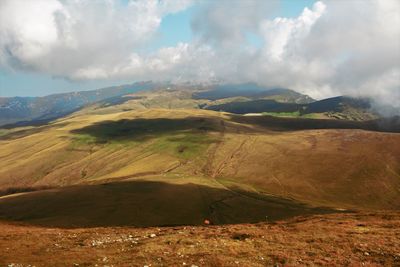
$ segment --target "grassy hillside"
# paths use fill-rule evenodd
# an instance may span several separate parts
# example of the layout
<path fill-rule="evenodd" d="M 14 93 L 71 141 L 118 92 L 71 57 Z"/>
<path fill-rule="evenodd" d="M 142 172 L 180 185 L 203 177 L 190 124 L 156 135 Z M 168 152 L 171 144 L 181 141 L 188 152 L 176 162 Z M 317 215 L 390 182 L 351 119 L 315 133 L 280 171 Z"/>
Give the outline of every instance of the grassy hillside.
<path fill-rule="evenodd" d="M 213 86 L 207 90 L 203 90 L 199 92 L 195 92 L 193 95 L 193 99 L 205 99 L 213 101 L 218 100 L 236 97 L 243 97 L 248 99 L 246 100 L 263 99 L 268 99 L 283 103 L 292 103 L 303 104 L 310 103 L 314 101 L 311 97 L 301 94 L 289 89 L 277 88 L 274 89 L 262 87 L 256 84 L 250 83 L 245 84 L 230 84 Z"/>
<path fill-rule="evenodd" d="M 45 187 L 55 187 L 55 191 L 37 192 L 0 200 L 0 214 L 3 218 L 51 223 L 65 216 L 75 218 L 98 205 L 105 205 L 88 222 L 78 221 L 73 223 L 80 224 L 104 225 L 93 223 L 96 216 L 108 222 L 102 215 L 109 209 L 123 211 L 132 209 L 142 202 L 167 191 L 167 197 L 175 208 L 181 203 L 187 203 L 196 210 L 185 211 L 196 215 L 181 222 L 195 224 L 205 216 L 209 216 L 210 202 L 223 200 L 216 210 L 221 214 L 212 220 L 223 222 L 238 222 L 260 220 L 265 216 L 280 218 L 309 212 L 312 207 L 324 207 L 350 209 L 400 209 L 400 131 L 393 122 L 367 122 L 262 116 L 243 116 L 195 108 L 199 101 L 187 98 L 189 91 L 146 92 L 136 95 L 134 99 L 111 105 L 100 103 L 48 124 L 2 130 L 0 138 L 0 189 L 4 192 L 23 192 Z M 147 195 L 138 194 L 131 179 L 162 184 Z M 105 190 L 98 184 L 126 181 L 132 193 L 126 192 L 118 184 L 116 192 Z M 97 195 L 97 198 L 82 198 L 76 203 L 81 208 L 68 214 L 69 201 L 80 195 Z M 156 198 L 146 209 L 164 212 L 163 202 Z M 26 203 L 37 203 L 45 213 L 38 213 Z M 244 210 L 249 211 L 253 206 L 255 211 L 247 217 L 241 214 Z M 124 208 L 118 209 L 119 198 L 126 199 Z M 62 206 L 65 213 L 51 213 L 58 206 Z M 159 224 L 177 224 L 180 219 L 176 221 L 158 221 Z M 186 188 L 194 197 L 182 193 L 182 188 Z M 127 201 L 127 196 L 137 199 L 138 203 Z M 227 202 L 223 199 L 228 195 L 236 196 Z M 57 188 L 72 185 L 78 186 L 71 189 Z M 58 203 L 52 207 L 46 208 L 47 203 Z M 156 220 L 149 221 L 148 225 L 156 225 Z M 180 196 L 174 203 L 171 196 Z M 107 200 L 102 204 L 97 199 Z M 177 180 L 181 186 L 174 186 Z M 139 220 L 136 225 L 144 225 Z M 25 217 L 20 214 L 31 214 Z"/>
<path fill-rule="evenodd" d="M 229 190 L 218 182 L 200 177 L 181 177 L 177 175 L 169 175 L 142 179 L 130 179 L 123 182 L 108 183 L 93 185 L 83 185 L 44 190 L 13 196 L 3 197 L 0 202 L 0 217 L 4 220 L 15 220 L 43 226 L 62 227 L 132 226 L 141 227 L 183 225 L 202 225 L 206 218 L 214 224 L 243 223 L 265 221 L 273 221 L 299 215 L 335 212 L 331 209 L 313 208 L 291 200 L 260 194 Z"/>
<path fill-rule="evenodd" d="M 160 86 L 156 84 L 148 82 L 138 82 L 138 83 L 126 85 L 109 87 L 95 90 L 57 94 L 40 97 L 15 97 L 5 98 L 0 97 L 0 125 L 16 123 L 28 123 L 32 121 L 46 121 L 64 116 L 73 112 L 85 106 L 107 99 L 112 100 L 120 96 L 133 93 L 140 90 L 146 90 Z"/>
<path fill-rule="evenodd" d="M 257 113 L 261 113 L 264 115 L 292 117 L 315 118 L 325 118 L 355 121 L 365 121 L 377 119 L 380 117 L 372 108 L 371 104 L 371 100 L 365 99 L 360 99 L 348 97 L 335 97 L 313 102 L 303 103 L 299 103 L 295 101 L 283 102 L 278 99 L 251 99 L 235 101 L 235 100 L 223 103 L 213 103 L 204 107 L 210 110 L 231 112 L 236 114 Z"/>

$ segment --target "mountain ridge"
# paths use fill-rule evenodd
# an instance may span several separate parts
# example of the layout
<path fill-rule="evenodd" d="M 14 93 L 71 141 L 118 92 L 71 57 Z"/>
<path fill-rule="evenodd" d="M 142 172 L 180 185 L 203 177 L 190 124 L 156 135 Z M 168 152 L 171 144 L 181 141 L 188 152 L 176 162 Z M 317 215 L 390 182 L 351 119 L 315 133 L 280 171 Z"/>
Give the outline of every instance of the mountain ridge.
<path fill-rule="evenodd" d="M 360 120 L 376 119 L 379 115 L 371 111 L 371 105 L 369 99 L 360 99 L 340 96 L 321 100 L 315 100 L 308 96 L 289 89 L 279 88 L 266 88 L 252 83 L 242 84 L 216 84 L 212 85 L 192 84 L 184 84 L 180 85 L 168 83 L 154 83 L 150 81 L 103 88 L 94 90 L 73 92 L 57 94 L 40 97 L 14 97 L 8 98 L 0 97 L 0 127 L 5 125 L 9 128 L 14 126 L 35 125 L 42 122 L 47 122 L 69 114 L 91 105 L 117 105 L 127 101 L 131 98 L 139 98 L 138 91 L 155 91 L 159 90 L 170 92 L 179 91 L 186 92 L 182 97 L 188 99 L 187 103 L 196 108 L 225 111 L 237 113 L 278 112 L 297 112 L 301 115 L 316 113 L 326 113 L 321 118 L 351 119 Z M 160 105 L 167 100 L 158 99 Z M 347 107 L 345 113 L 343 107 Z"/>

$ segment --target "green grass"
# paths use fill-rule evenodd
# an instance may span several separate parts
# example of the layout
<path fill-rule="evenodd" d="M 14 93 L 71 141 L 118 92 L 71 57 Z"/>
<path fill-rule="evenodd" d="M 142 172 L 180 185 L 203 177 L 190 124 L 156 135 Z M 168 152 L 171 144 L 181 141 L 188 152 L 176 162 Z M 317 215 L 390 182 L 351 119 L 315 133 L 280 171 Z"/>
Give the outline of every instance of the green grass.
<path fill-rule="evenodd" d="M 264 112 L 261 114 L 266 115 L 278 117 L 298 117 L 300 116 L 300 112 L 298 111 L 294 111 L 296 112 Z"/>
<path fill-rule="evenodd" d="M 217 142 L 217 140 L 203 133 L 187 132 L 179 133 L 169 135 L 165 135 L 158 138 L 156 140 L 150 147 L 149 149 L 155 152 L 159 152 L 168 153 L 183 159 L 191 159 L 197 156 L 202 154 L 207 149 L 210 144 Z"/>
<path fill-rule="evenodd" d="M 125 147 L 136 145 L 140 142 L 136 141 L 138 140 L 117 139 L 119 138 L 107 140 L 100 140 L 96 137 L 89 134 L 74 134 L 72 138 L 72 141 L 71 146 L 74 148 L 78 148 L 82 146 L 100 145 L 104 147 L 118 149 Z"/>
<path fill-rule="evenodd" d="M 277 117 L 284 117 L 301 118 L 318 118 L 318 114 L 313 113 L 307 114 L 303 114 L 303 115 L 298 111 L 294 111 L 296 112 L 264 112 L 261 114 L 265 115 Z"/>
<path fill-rule="evenodd" d="M 104 139 L 88 134 L 73 134 L 71 145 L 75 148 L 90 145 L 100 145 L 111 148 L 118 148 L 136 145 L 149 141 L 151 143 L 148 148 L 150 151 L 160 153 L 166 153 L 182 159 L 191 159 L 203 154 L 210 144 L 217 142 L 217 140 L 203 132 L 189 131 L 179 131 L 167 133 L 155 133 L 149 138 L 140 138 L 140 137 L 129 139 L 116 137 L 114 138 Z"/>
<path fill-rule="evenodd" d="M 72 139 L 73 144 L 76 145 L 87 145 L 96 144 L 97 142 L 97 138 L 89 134 L 75 134 Z"/>
<path fill-rule="evenodd" d="M 0 129 L 0 136 L 2 136 L 6 135 L 9 131 L 9 130 L 4 129 Z"/>

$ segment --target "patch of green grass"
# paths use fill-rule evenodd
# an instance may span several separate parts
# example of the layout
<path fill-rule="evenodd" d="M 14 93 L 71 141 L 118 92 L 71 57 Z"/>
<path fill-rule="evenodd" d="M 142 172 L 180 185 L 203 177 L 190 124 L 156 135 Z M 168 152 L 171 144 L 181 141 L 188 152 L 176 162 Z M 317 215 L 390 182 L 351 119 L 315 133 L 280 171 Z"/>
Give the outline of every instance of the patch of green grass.
<path fill-rule="evenodd" d="M 308 118 L 313 119 L 318 118 L 318 114 L 314 113 L 304 114 L 302 114 L 298 111 L 294 111 L 296 112 L 264 112 L 261 114 L 265 115 L 277 117 L 283 117 L 300 118 Z"/>
<path fill-rule="evenodd" d="M 261 114 L 266 115 L 278 117 L 298 117 L 300 116 L 300 112 L 298 111 L 294 111 L 296 112 L 264 112 Z"/>
<path fill-rule="evenodd" d="M 311 113 L 307 114 L 304 114 L 300 117 L 304 118 L 317 119 L 319 118 L 319 114 L 315 113 Z"/>
<path fill-rule="evenodd" d="M 204 133 L 188 132 L 183 132 L 170 135 L 162 136 L 156 139 L 154 143 L 148 148 L 153 151 L 158 152 L 168 153 L 183 159 L 191 159 L 200 155 L 207 149 L 210 144 L 217 142 L 217 140 Z"/>
<path fill-rule="evenodd" d="M 138 144 L 138 141 L 133 140 L 121 139 L 117 138 L 108 140 L 104 139 L 100 139 L 92 135 L 88 134 L 74 134 L 72 138 L 72 143 L 71 145 L 75 148 L 82 146 L 99 145 L 105 146 L 109 148 L 114 148 L 118 149 L 122 147 L 125 147 L 134 145 Z"/>
<path fill-rule="evenodd" d="M 75 134 L 72 139 L 73 144 L 78 145 L 87 145 L 96 144 L 97 142 L 97 138 L 89 134 Z"/>
<path fill-rule="evenodd" d="M 0 136 L 2 136 L 6 135 L 9 131 L 9 130 L 4 129 L 0 129 Z"/>

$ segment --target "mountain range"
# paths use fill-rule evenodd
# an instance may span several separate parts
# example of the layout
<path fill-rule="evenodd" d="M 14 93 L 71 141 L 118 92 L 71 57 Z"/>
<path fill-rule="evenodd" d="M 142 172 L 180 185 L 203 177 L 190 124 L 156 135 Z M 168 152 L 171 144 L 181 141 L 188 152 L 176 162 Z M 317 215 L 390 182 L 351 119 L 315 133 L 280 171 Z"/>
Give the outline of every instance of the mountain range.
<path fill-rule="evenodd" d="M 139 82 L 137 83 L 105 88 L 89 91 L 84 91 L 58 94 L 41 97 L 0 97 L 0 125 L 25 125 L 46 122 L 64 116 L 88 106 L 101 103 L 108 105 L 115 105 L 128 100 L 133 93 L 140 91 L 163 89 L 170 88 L 168 90 L 185 89 L 191 102 L 196 103 L 196 108 L 230 112 L 239 114 L 252 113 L 270 113 L 269 115 L 303 116 L 323 118 L 331 118 L 349 120 L 371 120 L 379 118 L 379 114 L 372 110 L 370 99 L 361 99 L 341 96 L 317 101 L 306 95 L 301 94 L 289 89 L 279 88 L 265 88 L 252 83 L 244 84 L 204 85 L 200 84 L 180 85 L 175 85 L 167 83 Z"/>

